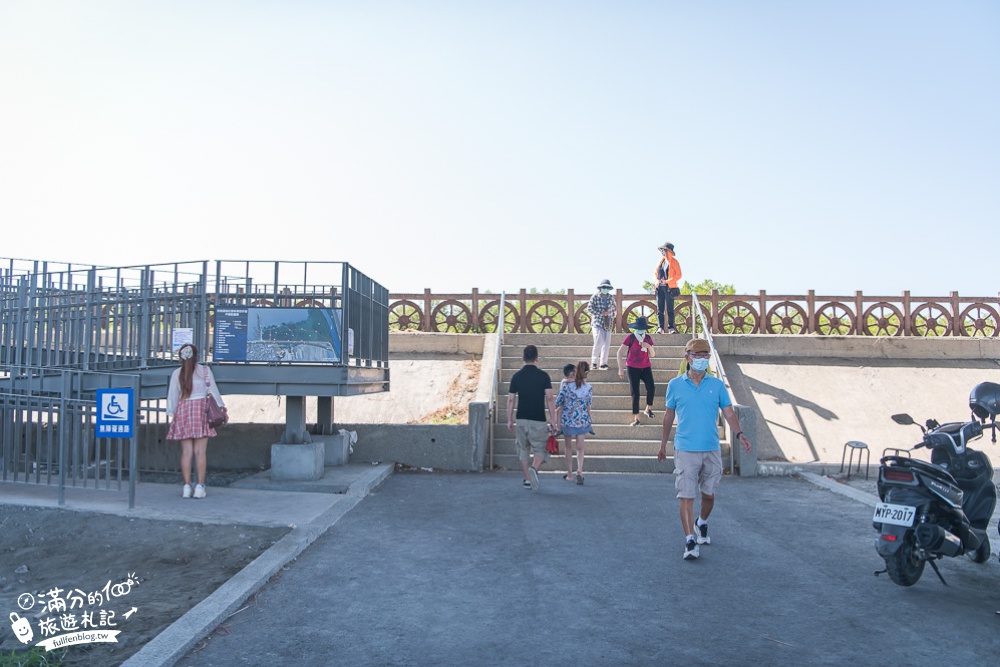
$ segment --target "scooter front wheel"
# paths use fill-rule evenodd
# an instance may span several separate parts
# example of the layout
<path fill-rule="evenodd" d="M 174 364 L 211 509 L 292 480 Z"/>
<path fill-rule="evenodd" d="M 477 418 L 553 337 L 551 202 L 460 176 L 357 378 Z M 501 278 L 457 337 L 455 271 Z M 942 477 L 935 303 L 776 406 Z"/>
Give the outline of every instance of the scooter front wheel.
<path fill-rule="evenodd" d="M 899 586 L 912 586 L 921 578 L 926 562 L 919 556 L 914 533 L 911 529 L 902 536 L 902 543 L 898 549 L 885 559 L 887 571 L 891 580 Z"/>

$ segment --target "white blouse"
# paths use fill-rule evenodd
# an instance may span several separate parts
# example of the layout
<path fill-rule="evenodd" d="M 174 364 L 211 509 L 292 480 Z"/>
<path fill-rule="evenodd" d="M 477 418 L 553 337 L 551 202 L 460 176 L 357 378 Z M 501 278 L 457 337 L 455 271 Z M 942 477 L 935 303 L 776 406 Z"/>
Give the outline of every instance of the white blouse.
<path fill-rule="evenodd" d="M 211 369 L 198 363 L 192 378 L 192 391 L 187 400 L 206 398 L 209 392 L 209 388 L 206 379 L 210 380 L 210 390 L 220 407 L 226 407 L 220 394 Z M 167 415 L 172 417 L 180 400 L 180 394 L 179 377 L 181 368 L 177 368 L 172 374 L 170 380 L 167 399 Z"/>

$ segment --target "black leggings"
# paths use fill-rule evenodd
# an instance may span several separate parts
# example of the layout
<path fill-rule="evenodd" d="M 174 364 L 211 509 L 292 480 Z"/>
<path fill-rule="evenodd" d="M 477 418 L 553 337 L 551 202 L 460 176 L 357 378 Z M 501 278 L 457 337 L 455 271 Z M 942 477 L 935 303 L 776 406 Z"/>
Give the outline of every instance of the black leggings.
<path fill-rule="evenodd" d="M 656 288 L 658 327 L 664 330 L 675 328 L 674 298 L 670 293 L 670 288 L 665 285 L 661 285 Z M 666 305 L 667 317 L 665 322 L 664 318 L 664 308 Z"/>
<path fill-rule="evenodd" d="M 638 415 L 639 411 L 639 384 L 641 380 L 645 384 L 646 392 L 646 403 L 647 407 L 651 408 L 654 402 L 655 390 L 653 375 L 651 367 L 639 368 L 627 367 L 632 399 L 632 411 L 633 415 Z"/>

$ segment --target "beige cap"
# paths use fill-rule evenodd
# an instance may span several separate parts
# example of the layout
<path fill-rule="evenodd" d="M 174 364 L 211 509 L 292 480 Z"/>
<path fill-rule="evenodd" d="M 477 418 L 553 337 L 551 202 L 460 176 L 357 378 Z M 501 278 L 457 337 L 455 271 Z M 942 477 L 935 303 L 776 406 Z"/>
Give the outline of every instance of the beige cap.
<path fill-rule="evenodd" d="M 696 352 L 711 352 L 711 347 L 707 340 L 698 338 L 689 340 L 685 347 L 685 351 Z"/>

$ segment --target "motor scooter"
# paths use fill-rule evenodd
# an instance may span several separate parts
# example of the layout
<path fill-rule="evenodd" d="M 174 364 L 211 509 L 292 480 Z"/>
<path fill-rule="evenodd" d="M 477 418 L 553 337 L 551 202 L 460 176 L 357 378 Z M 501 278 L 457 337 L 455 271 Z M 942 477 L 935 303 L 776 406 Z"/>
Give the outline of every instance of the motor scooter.
<path fill-rule="evenodd" d="M 991 554 L 987 527 L 997 504 L 997 489 L 992 481 L 994 470 L 985 453 L 969 448 L 968 443 L 981 437 L 986 429 L 990 429 L 996 443 L 996 417 L 1000 412 L 1000 384 L 980 383 L 969 397 L 974 416 L 970 421 L 941 424 L 930 419 L 921 427 L 923 438 L 912 450 L 925 447 L 931 449 L 931 462 L 910 458 L 908 450 L 896 450 L 899 454 L 883 456 L 880 462 L 878 485 L 879 502 L 873 515 L 873 527 L 877 530 L 876 549 L 885 562 L 886 570 L 893 583 L 910 587 L 920 579 L 926 563 L 930 563 L 941 582 L 947 585 L 935 561 L 942 558 L 966 555 L 975 563 L 985 563 Z M 894 422 L 906 425 L 917 423 L 908 414 L 892 415 Z"/>

